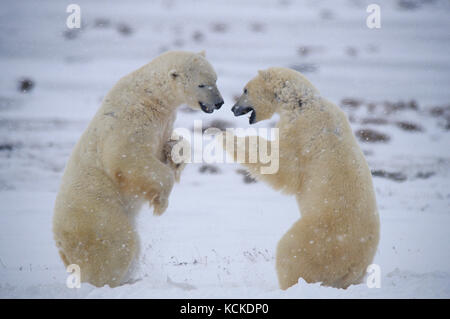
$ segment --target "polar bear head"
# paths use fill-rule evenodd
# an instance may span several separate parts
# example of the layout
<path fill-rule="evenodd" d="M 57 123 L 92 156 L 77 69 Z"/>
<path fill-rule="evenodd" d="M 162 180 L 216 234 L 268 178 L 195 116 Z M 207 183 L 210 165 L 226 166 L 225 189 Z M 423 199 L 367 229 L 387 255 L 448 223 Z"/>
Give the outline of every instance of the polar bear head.
<path fill-rule="evenodd" d="M 211 64 L 206 60 L 204 51 L 199 53 L 181 52 L 174 53 L 176 61 L 173 66 L 169 71 L 168 75 L 170 79 L 175 85 L 180 95 L 183 102 L 188 104 L 192 109 L 200 109 L 207 113 L 212 113 L 215 109 L 219 109 L 224 103 L 223 99 L 216 85 L 217 76 Z"/>
<path fill-rule="evenodd" d="M 309 101 L 317 96 L 318 92 L 315 88 L 303 75 L 296 71 L 286 68 L 277 67 L 257 72 L 259 74 L 247 83 L 241 96 L 231 110 L 236 117 L 251 112 L 249 123 L 252 124 L 263 120 L 270 119 L 274 113 L 278 113 L 284 110 L 298 110 L 305 106 Z"/>

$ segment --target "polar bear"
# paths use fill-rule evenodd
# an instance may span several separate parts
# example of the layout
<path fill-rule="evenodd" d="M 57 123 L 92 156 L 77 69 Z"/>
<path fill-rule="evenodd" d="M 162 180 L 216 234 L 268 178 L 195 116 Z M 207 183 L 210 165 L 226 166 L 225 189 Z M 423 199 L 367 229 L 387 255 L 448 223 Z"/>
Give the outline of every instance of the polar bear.
<path fill-rule="evenodd" d="M 250 124 L 271 118 L 274 113 L 278 113 L 280 118 L 276 126 L 279 130 L 279 170 L 274 174 L 261 174 L 262 163 L 244 163 L 250 174 L 286 194 L 295 195 L 301 212 L 301 217 L 287 232 L 278 243 L 276 257 L 276 268 L 281 289 L 285 289 L 297 283 L 300 277 L 309 283 L 320 282 L 324 285 L 341 288 L 361 282 L 366 272 L 367 266 L 372 262 L 379 240 L 379 219 L 370 170 L 353 134 L 345 114 L 336 106 L 320 96 L 316 88 L 300 73 L 286 68 L 271 68 L 261 72 L 246 85 L 242 95 L 232 109 L 235 116 L 251 113 L 249 120 Z M 236 160 L 238 152 L 243 152 L 248 159 L 249 137 L 237 137 L 230 135 L 234 140 L 234 148 L 227 148 L 228 153 Z M 270 149 L 274 145 L 260 137 L 257 143 L 268 143 Z"/>
<path fill-rule="evenodd" d="M 154 214 L 161 215 L 167 208 L 169 195 L 179 174 L 179 165 L 170 161 L 166 147 L 170 142 L 177 106 L 186 102 L 190 107 L 210 113 L 222 106 L 223 100 L 216 86 L 217 75 L 202 53 L 198 54 L 188 52 L 174 51 L 160 55 L 146 65 L 119 80 L 103 100 L 101 107 L 76 145 L 66 166 L 56 200 L 53 221 L 54 238 L 64 265 L 77 264 L 80 268 L 82 282 L 88 282 L 96 286 L 108 285 L 114 287 L 123 283 L 138 252 L 138 239 L 134 223 L 135 215 L 146 200 L 154 207 Z"/>

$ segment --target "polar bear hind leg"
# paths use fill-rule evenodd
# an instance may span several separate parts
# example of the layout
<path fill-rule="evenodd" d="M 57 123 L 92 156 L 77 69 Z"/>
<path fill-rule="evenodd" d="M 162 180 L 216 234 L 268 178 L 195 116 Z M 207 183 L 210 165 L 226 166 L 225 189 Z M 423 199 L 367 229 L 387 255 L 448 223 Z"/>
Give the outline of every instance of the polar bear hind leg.
<path fill-rule="evenodd" d="M 334 230 L 330 231 L 326 226 L 320 226 L 318 216 L 304 216 L 292 226 L 280 240 L 277 247 L 276 260 L 276 266 L 280 288 L 284 290 L 297 283 L 299 278 L 303 278 L 308 283 L 320 282 L 324 285 L 339 288 L 347 288 L 349 285 L 359 283 L 365 274 L 366 266 L 360 258 L 353 256 L 349 251 L 350 240 L 342 242 L 337 241 L 333 235 Z"/>
<path fill-rule="evenodd" d="M 78 216 L 83 215 L 83 219 L 78 218 L 73 220 L 73 224 L 70 230 L 55 229 L 55 238 L 60 251 L 60 255 L 65 265 L 76 264 L 80 267 L 81 282 L 88 282 L 98 287 L 106 285 L 113 287 L 120 285 L 124 280 L 133 261 L 137 253 L 138 245 L 138 240 L 137 235 L 130 222 L 126 212 L 121 207 L 113 205 L 108 205 L 108 207 L 103 207 L 104 211 L 99 214 L 89 213 L 84 209 L 78 212 Z M 73 215 L 73 210 L 70 215 Z"/>

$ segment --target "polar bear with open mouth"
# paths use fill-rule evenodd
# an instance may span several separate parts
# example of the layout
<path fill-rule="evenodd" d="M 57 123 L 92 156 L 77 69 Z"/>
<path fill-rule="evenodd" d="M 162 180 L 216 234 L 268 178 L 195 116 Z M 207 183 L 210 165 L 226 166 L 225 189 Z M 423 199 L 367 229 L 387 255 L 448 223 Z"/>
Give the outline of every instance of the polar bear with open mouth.
<path fill-rule="evenodd" d="M 352 284 L 360 283 L 366 272 L 366 268 L 373 260 L 379 241 L 379 219 L 371 173 L 363 154 L 354 136 L 345 114 L 336 106 L 320 96 L 316 88 L 300 73 L 287 68 L 271 68 L 261 72 L 245 86 L 243 93 L 232 109 L 236 116 L 250 114 L 249 120 L 250 124 L 271 118 L 274 113 L 281 115 L 277 127 L 279 131 L 279 170 L 273 174 L 261 174 L 262 163 L 243 162 L 250 174 L 286 194 L 295 194 L 302 216 L 279 241 L 276 256 L 276 265 L 280 287 L 284 290 L 297 283 L 300 277 L 309 283 L 320 282 L 324 285 L 345 288 Z M 234 137 L 234 148 L 226 149 L 235 160 L 239 152 L 248 153 L 249 137 Z M 271 143 L 258 136 L 258 144 L 267 143 Z"/>
<path fill-rule="evenodd" d="M 101 107 L 76 145 L 66 166 L 55 205 L 53 224 L 54 237 L 62 259 L 65 265 L 76 264 L 81 268 L 81 282 L 88 282 L 96 286 L 109 285 L 113 287 L 122 284 L 138 251 L 138 238 L 134 225 L 135 214 L 146 200 L 154 207 L 154 214 L 162 215 L 168 206 L 168 199 L 175 180 L 179 178 L 181 166 L 169 160 L 167 146 L 172 134 L 177 107 L 183 103 L 208 113 L 220 108 L 224 102 L 216 86 L 216 73 L 203 54 L 178 51 L 164 53 L 144 66 L 121 79 L 106 96 Z"/>

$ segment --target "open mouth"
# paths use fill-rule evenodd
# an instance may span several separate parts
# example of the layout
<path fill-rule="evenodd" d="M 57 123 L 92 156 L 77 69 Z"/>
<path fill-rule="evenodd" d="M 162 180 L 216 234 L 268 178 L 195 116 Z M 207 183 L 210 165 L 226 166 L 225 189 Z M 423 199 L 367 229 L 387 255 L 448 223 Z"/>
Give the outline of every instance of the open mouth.
<path fill-rule="evenodd" d="M 246 107 L 238 106 L 234 105 L 236 106 L 233 106 L 232 111 L 233 112 L 235 116 L 239 116 L 252 112 L 250 115 L 249 120 L 249 124 L 253 124 L 255 122 L 256 114 L 255 110 L 252 107 L 248 106 Z"/>
<path fill-rule="evenodd" d="M 198 103 L 199 103 L 201 110 L 205 112 L 206 113 L 212 113 L 214 111 L 215 107 L 213 106 L 210 108 L 205 104 L 204 103 L 199 101 Z"/>
<path fill-rule="evenodd" d="M 223 99 L 222 101 L 219 102 L 215 104 L 215 109 L 217 109 L 217 110 L 221 108 L 221 107 L 224 103 Z"/>

